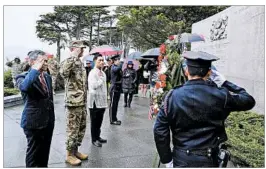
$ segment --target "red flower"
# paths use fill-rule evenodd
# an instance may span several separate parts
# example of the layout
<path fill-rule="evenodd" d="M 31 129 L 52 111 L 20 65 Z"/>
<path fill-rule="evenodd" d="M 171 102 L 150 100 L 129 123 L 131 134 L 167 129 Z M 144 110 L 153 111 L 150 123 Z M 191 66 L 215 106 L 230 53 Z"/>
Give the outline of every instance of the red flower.
<path fill-rule="evenodd" d="M 158 58 L 159 63 L 161 60 L 162 62 L 163 57 L 161 54 Z"/>
<path fill-rule="evenodd" d="M 160 47 L 160 52 L 161 54 L 165 54 L 166 52 L 166 45 L 164 44 L 163 43 Z"/>
<path fill-rule="evenodd" d="M 161 83 L 161 87 L 164 88 L 166 87 L 166 81 L 162 81 Z"/>
<path fill-rule="evenodd" d="M 161 74 L 160 76 L 159 74 L 159 79 L 162 81 L 166 81 L 166 75 L 165 74 Z"/>
<path fill-rule="evenodd" d="M 172 41 L 173 39 L 174 41 L 174 35 L 171 35 L 167 38 Z"/>

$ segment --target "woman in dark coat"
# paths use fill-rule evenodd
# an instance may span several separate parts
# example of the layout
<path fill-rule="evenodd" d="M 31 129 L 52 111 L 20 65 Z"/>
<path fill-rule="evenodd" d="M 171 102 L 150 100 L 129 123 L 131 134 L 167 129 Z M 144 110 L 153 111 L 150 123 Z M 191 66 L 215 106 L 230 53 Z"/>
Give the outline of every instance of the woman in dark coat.
<path fill-rule="evenodd" d="M 128 61 L 127 67 L 123 72 L 123 78 L 122 85 L 124 96 L 124 107 L 128 107 L 130 108 L 133 97 L 133 95 L 135 92 L 135 87 L 137 79 L 137 74 L 136 70 L 133 69 L 133 63 L 132 61 Z M 129 99 L 128 97 L 129 94 Z"/>

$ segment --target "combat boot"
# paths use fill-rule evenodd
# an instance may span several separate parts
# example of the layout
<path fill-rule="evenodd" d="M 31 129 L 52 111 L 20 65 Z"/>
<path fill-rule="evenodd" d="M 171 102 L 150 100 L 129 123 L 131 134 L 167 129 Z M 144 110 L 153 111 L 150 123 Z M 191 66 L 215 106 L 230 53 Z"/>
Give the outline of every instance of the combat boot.
<path fill-rule="evenodd" d="M 68 151 L 67 152 L 66 162 L 73 166 L 77 166 L 81 164 L 81 160 L 77 158 L 76 157 L 73 153 L 74 152 Z"/>
<path fill-rule="evenodd" d="M 75 149 L 74 152 L 74 154 L 78 159 L 83 160 L 87 160 L 88 159 L 88 155 L 78 152 L 78 149 Z"/>

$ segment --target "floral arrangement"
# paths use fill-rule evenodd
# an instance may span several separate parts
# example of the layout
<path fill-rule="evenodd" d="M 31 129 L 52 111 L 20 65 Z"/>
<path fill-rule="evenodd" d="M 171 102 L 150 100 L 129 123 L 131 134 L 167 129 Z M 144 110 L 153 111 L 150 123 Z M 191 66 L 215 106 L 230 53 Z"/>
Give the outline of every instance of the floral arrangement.
<path fill-rule="evenodd" d="M 151 119 L 157 115 L 162 104 L 164 96 L 166 95 L 169 90 L 178 85 L 183 84 L 186 80 L 182 70 L 182 59 L 180 55 L 181 48 L 180 45 L 179 41 L 180 37 L 177 35 L 170 35 L 167 41 L 160 46 L 160 55 L 158 58 L 158 66 L 157 71 L 152 77 L 152 82 L 156 84 L 155 85 L 151 90 L 150 106 L 149 113 L 149 119 Z"/>

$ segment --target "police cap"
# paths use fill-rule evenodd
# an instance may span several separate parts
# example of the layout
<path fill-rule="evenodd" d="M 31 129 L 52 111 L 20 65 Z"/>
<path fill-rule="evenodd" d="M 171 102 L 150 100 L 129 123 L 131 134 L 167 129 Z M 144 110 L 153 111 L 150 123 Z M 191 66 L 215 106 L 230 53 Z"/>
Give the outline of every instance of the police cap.
<path fill-rule="evenodd" d="M 91 55 L 97 56 L 101 56 L 103 55 L 98 52 L 94 53 Z"/>
<path fill-rule="evenodd" d="M 120 59 L 120 55 L 115 55 L 110 58 L 113 60 L 119 60 Z"/>
<path fill-rule="evenodd" d="M 215 56 L 205 52 L 200 51 L 196 52 L 192 51 L 187 51 L 183 53 L 182 56 L 187 59 L 187 62 L 186 62 L 189 67 L 206 68 L 210 68 L 211 66 L 211 62 L 218 60 L 219 58 Z"/>

